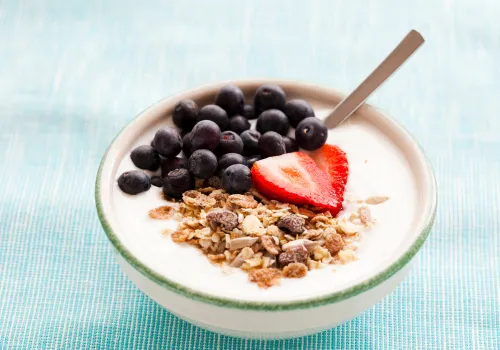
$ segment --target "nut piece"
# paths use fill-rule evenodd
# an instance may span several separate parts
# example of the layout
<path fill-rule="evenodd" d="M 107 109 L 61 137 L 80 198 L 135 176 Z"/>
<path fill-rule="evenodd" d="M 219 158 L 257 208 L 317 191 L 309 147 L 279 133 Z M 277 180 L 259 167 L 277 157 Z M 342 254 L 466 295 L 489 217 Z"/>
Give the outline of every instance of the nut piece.
<path fill-rule="evenodd" d="M 240 237 L 242 238 L 238 238 L 230 240 L 229 245 L 229 250 L 232 251 L 238 249 L 240 249 L 251 246 L 258 241 L 259 237 Z"/>
<path fill-rule="evenodd" d="M 173 207 L 169 206 L 163 206 L 156 208 L 149 211 L 149 217 L 153 219 L 164 220 L 168 219 L 169 218 L 173 215 L 174 209 Z"/>
<path fill-rule="evenodd" d="M 305 264 L 299 263 L 292 263 L 284 267 L 283 272 L 283 276 L 287 278 L 300 278 L 304 277 L 307 273 L 308 268 Z"/>
<path fill-rule="evenodd" d="M 216 200 L 213 198 L 211 198 L 195 190 L 191 190 L 183 193 L 183 196 L 182 196 L 184 203 L 194 207 L 211 207 L 216 204 Z"/>
<path fill-rule="evenodd" d="M 342 263 L 344 264 L 349 262 L 357 260 L 357 258 L 355 252 L 349 249 L 347 249 L 339 252 L 338 256 L 341 262 Z"/>
<path fill-rule="evenodd" d="M 291 263 L 301 263 L 305 264 L 307 261 L 308 255 L 309 255 L 307 250 L 303 245 L 299 245 L 301 246 L 298 246 L 281 253 L 279 256 L 279 262 L 281 266 L 285 266 Z"/>
<path fill-rule="evenodd" d="M 324 246 L 326 247 L 332 256 L 333 256 L 340 252 L 344 246 L 344 242 L 342 238 L 339 234 L 335 233 L 333 233 L 326 237 Z"/>
<path fill-rule="evenodd" d="M 367 224 L 371 222 L 371 213 L 369 208 L 365 206 L 361 207 L 358 210 L 359 217 L 362 223 L 366 225 Z"/>
<path fill-rule="evenodd" d="M 246 260 L 251 258 L 252 256 L 253 258 L 254 253 L 252 249 L 248 247 L 246 247 L 241 250 L 241 251 L 234 259 L 229 266 L 234 267 L 240 267 L 245 261 Z"/>
<path fill-rule="evenodd" d="M 249 215 L 244 218 L 244 219 L 242 223 L 242 229 L 245 234 L 250 235 L 257 235 L 265 233 L 265 229 L 264 229 L 263 225 L 257 217 L 253 215 Z"/>
<path fill-rule="evenodd" d="M 189 235 L 189 232 L 183 231 L 176 231 L 172 233 L 171 237 L 172 241 L 176 242 L 177 243 L 184 242 L 188 239 Z"/>
<path fill-rule="evenodd" d="M 278 227 L 274 225 L 269 225 L 268 227 L 267 225 L 266 233 L 267 235 L 274 236 L 278 237 L 280 235 L 280 231 Z"/>
<path fill-rule="evenodd" d="M 284 229 L 293 234 L 298 234 L 302 233 L 305 229 L 305 220 L 301 217 L 297 215 L 293 214 L 289 214 L 280 218 L 280 219 L 277 223 L 277 227 Z"/>
<path fill-rule="evenodd" d="M 310 219 L 312 219 L 317 214 L 312 211 L 303 207 L 299 207 L 301 208 L 298 208 L 298 213 L 302 215 L 306 216 Z"/>
<path fill-rule="evenodd" d="M 294 240 L 289 242 L 282 245 L 282 249 L 285 251 L 293 249 L 298 247 L 303 246 L 309 251 L 313 249 L 315 246 L 319 245 L 319 243 L 305 239 L 297 239 L 299 240 Z"/>
<path fill-rule="evenodd" d="M 374 196 L 367 198 L 365 201 L 367 204 L 374 205 L 380 204 L 388 200 L 390 198 L 386 196 Z"/>
<path fill-rule="evenodd" d="M 258 206 L 258 202 L 252 197 L 254 196 L 249 195 L 233 194 L 228 197 L 228 202 L 235 206 L 245 208 L 255 208 Z"/>
<path fill-rule="evenodd" d="M 276 245 L 274 241 L 270 236 L 264 236 L 261 236 L 261 242 L 263 246 L 266 250 L 268 252 L 272 255 L 278 255 L 280 251 L 279 246 Z"/>
<path fill-rule="evenodd" d="M 303 238 L 306 239 L 313 240 L 313 241 L 321 239 L 324 233 L 324 231 L 319 229 L 308 229 L 306 233 L 304 234 Z"/>
<path fill-rule="evenodd" d="M 238 223 L 238 218 L 236 214 L 228 210 L 223 209 L 219 209 L 210 211 L 205 218 L 214 232 L 219 224 L 223 230 L 230 231 L 237 227 Z"/>
<path fill-rule="evenodd" d="M 207 256 L 209 260 L 211 260 L 213 262 L 221 262 L 225 260 L 226 258 L 224 254 L 215 254 L 217 255 L 212 254 L 208 254 Z"/>
<path fill-rule="evenodd" d="M 275 268 L 263 268 L 261 269 L 255 269 L 250 271 L 248 279 L 251 282 L 257 283 L 259 287 L 263 288 L 267 288 L 280 283 L 281 274 L 279 270 Z"/>

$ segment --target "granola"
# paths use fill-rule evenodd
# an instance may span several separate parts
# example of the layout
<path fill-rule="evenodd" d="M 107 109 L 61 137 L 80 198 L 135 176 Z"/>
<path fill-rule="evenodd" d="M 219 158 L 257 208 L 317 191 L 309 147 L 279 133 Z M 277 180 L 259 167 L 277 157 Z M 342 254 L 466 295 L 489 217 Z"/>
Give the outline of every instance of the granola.
<path fill-rule="evenodd" d="M 301 278 L 307 275 L 308 271 L 321 268 L 330 264 L 345 264 L 357 259 L 357 242 L 365 231 L 369 230 L 375 222 L 366 203 L 371 205 L 383 203 L 389 197 L 371 197 L 363 201 L 358 199 L 347 202 L 357 204 L 358 210 L 349 214 L 341 213 L 337 218 L 320 208 L 301 206 L 270 200 L 253 189 L 247 193 L 230 195 L 222 189 L 217 189 L 212 180 L 211 186 L 185 192 L 178 204 L 156 208 L 148 213 L 153 218 L 173 217 L 180 221 L 178 230 L 170 234 L 172 241 L 179 243 L 186 243 L 199 248 L 211 262 L 226 267 L 239 268 L 249 273 L 249 281 L 257 283 L 259 287 L 266 288 L 279 284 L 281 278 Z"/>

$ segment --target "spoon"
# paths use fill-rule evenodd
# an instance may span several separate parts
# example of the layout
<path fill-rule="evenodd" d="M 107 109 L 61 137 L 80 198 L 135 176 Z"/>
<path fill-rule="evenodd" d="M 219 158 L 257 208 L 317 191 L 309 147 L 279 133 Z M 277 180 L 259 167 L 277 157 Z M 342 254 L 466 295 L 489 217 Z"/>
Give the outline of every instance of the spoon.
<path fill-rule="evenodd" d="M 412 29 L 399 44 L 365 80 L 350 94 L 339 103 L 333 111 L 329 114 L 325 120 L 325 125 L 329 128 L 333 128 L 340 124 L 344 121 L 359 108 L 368 97 L 384 82 L 425 42 L 420 33 Z"/>

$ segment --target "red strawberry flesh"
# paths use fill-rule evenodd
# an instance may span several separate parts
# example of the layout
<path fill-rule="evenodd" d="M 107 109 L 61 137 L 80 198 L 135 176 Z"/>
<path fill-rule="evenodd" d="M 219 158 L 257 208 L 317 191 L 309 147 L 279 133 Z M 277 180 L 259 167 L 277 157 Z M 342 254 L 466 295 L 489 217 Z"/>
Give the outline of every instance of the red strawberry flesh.
<path fill-rule="evenodd" d="M 337 195 L 330 183 L 328 176 L 319 168 L 311 157 L 304 153 L 300 152 L 294 152 L 257 161 L 252 168 L 252 178 L 254 187 L 261 193 L 270 198 L 285 202 L 302 205 L 307 204 L 323 208 L 330 211 L 335 216 L 342 209 L 342 201 L 338 199 Z"/>
<path fill-rule="evenodd" d="M 337 146 L 326 144 L 311 154 L 316 163 L 328 176 L 331 184 L 340 200 L 342 201 L 344 192 L 348 177 L 349 170 L 348 161 L 345 152 Z"/>

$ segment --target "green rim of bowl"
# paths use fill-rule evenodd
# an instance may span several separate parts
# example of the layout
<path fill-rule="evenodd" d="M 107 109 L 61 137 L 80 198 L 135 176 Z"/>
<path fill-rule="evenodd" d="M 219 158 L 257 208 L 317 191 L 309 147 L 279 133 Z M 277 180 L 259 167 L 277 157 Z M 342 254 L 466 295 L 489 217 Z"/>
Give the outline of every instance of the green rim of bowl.
<path fill-rule="evenodd" d="M 404 254 L 384 270 L 373 276 L 343 290 L 324 296 L 295 301 L 282 302 L 265 302 L 245 301 L 214 296 L 186 287 L 167 278 L 147 266 L 134 256 L 123 244 L 113 230 L 103 210 L 100 193 L 102 171 L 109 151 L 118 136 L 144 112 L 144 111 L 137 116 L 120 131 L 108 148 L 101 161 L 96 178 L 95 193 L 96 206 L 99 219 L 108 238 L 115 249 L 129 264 L 146 277 L 161 286 L 167 289 L 190 299 L 223 307 L 247 310 L 273 311 L 302 309 L 316 307 L 328 304 L 339 302 L 357 295 L 375 287 L 390 278 L 408 264 L 420 249 L 427 238 L 435 221 L 437 202 L 437 190 L 436 181 L 432 167 L 421 147 L 404 127 L 384 114 L 384 116 L 398 125 L 417 146 L 426 160 L 432 180 L 433 194 L 432 214 L 423 230 Z M 295 81 L 295 82 L 283 80 L 275 81 L 267 79 L 278 84 L 294 83 L 306 86 L 320 87 L 319 86 Z M 245 82 L 252 83 L 253 79 Z M 319 87 L 326 90 L 330 88 Z M 209 84 L 214 86 L 219 84 Z"/>

